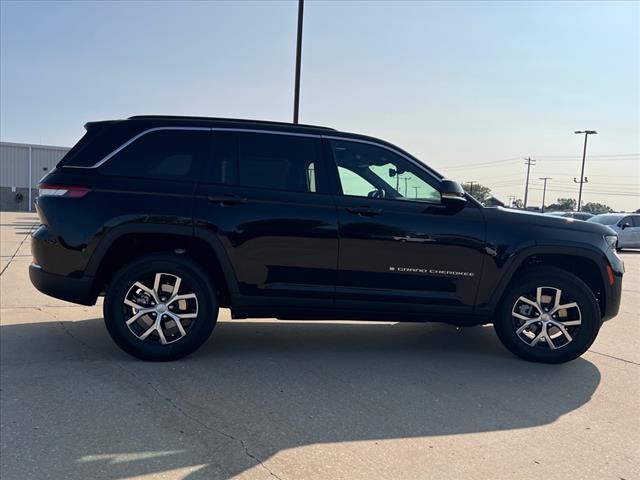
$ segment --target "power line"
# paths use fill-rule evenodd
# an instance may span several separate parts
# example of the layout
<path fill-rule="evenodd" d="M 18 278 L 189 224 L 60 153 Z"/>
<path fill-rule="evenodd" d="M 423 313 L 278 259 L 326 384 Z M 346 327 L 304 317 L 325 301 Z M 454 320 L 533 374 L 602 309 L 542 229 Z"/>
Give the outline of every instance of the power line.
<path fill-rule="evenodd" d="M 521 157 L 514 157 L 514 158 L 492 161 L 473 163 L 468 164 L 464 165 L 461 165 L 446 167 L 448 169 L 461 169 L 478 166 L 493 165 L 501 163 L 512 163 L 518 161 Z"/>
<path fill-rule="evenodd" d="M 606 161 L 617 160 L 622 161 L 635 160 L 640 157 L 640 153 L 630 153 L 626 154 L 591 155 L 590 154 L 590 159 L 594 161 Z M 482 166 L 509 163 L 514 163 L 521 158 L 519 157 L 515 157 L 511 158 L 499 160 L 472 163 L 463 165 L 457 165 L 445 167 L 447 170 L 454 169 L 458 169 L 471 168 L 477 166 Z M 563 161 L 573 161 L 581 158 L 580 156 L 572 155 L 535 155 L 536 159 L 554 159 L 554 162 Z"/>
<path fill-rule="evenodd" d="M 627 196 L 640 197 L 640 193 L 622 192 L 616 192 L 594 191 L 586 191 L 586 193 L 590 195 L 613 196 Z M 570 190 L 564 189 L 565 190 L 553 189 L 548 188 L 547 191 L 556 193 L 567 194 L 574 194 L 579 193 L 575 190 Z M 544 189 L 531 187 L 531 190 L 541 191 Z"/>
<path fill-rule="evenodd" d="M 590 161 L 611 163 L 614 162 L 637 161 L 640 157 L 623 157 L 593 158 L 592 159 L 590 155 Z M 576 157 L 572 158 L 564 158 L 542 157 L 535 157 L 539 160 L 558 162 L 574 162 L 582 160 Z"/>
<path fill-rule="evenodd" d="M 590 158 L 604 158 L 627 157 L 640 157 L 640 153 L 626 153 L 622 154 L 610 154 L 590 155 Z M 563 155 L 551 154 L 549 155 L 536 155 L 536 158 L 562 158 L 575 159 L 579 159 L 582 157 L 578 155 Z"/>
<path fill-rule="evenodd" d="M 618 190 L 620 189 L 614 190 L 609 190 L 605 188 L 601 189 L 595 188 L 597 189 L 587 188 L 584 191 L 591 193 L 614 193 L 629 194 L 633 195 L 636 194 L 640 194 L 640 192 L 636 191 Z M 576 193 L 578 193 L 578 187 L 568 186 L 564 187 L 560 186 L 560 187 L 556 188 L 556 191 L 566 191 Z"/>

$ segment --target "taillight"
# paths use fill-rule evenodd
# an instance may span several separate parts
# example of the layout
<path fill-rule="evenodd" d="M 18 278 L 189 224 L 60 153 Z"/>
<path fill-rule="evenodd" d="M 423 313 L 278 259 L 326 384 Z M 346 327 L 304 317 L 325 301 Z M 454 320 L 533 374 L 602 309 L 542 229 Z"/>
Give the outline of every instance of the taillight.
<path fill-rule="evenodd" d="M 38 187 L 39 197 L 47 196 L 70 197 L 78 198 L 84 196 L 91 191 L 90 189 L 85 187 L 71 186 L 54 185 L 46 184 L 40 184 Z"/>

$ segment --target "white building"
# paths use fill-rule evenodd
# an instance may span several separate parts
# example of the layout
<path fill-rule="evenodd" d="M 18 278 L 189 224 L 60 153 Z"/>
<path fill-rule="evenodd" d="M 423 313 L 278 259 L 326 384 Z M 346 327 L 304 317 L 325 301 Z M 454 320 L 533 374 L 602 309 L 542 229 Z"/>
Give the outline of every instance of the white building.
<path fill-rule="evenodd" d="M 70 149 L 65 147 L 4 142 L 0 142 L 0 210 L 19 211 L 33 211 L 33 202 L 37 195 L 37 186 L 40 180 L 48 171 L 52 170 L 59 161 Z"/>

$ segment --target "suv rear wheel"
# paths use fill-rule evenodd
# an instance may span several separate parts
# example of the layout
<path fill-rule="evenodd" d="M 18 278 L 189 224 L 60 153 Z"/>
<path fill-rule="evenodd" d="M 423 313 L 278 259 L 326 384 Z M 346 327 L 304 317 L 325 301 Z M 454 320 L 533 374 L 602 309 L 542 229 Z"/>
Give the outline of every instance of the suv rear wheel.
<path fill-rule="evenodd" d="M 163 361 L 174 360 L 192 353 L 208 339 L 215 325 L 218 313 L 218 305 L 211 279 L 199 266 L 189 259 L 178 255 L 166 254 L 156 254 L 139 258 L 122 268 L 114 277 L 108 288 L 104 304 L 104 317 L 107 328 L 114 341 L 126 352 L 143 360 Z"/>
<path fill-rule="evenodd" d="M 601 325 L 600 310 L 596 299 L 589 287 L 576 276 L 566 271 L 550 267 L 540 267 L 518 276 L 515 280 L 516 285 L 506 294 L 496 314 L 494 325 L 497 335 L 505 346 L 513 353 L 527 360 L 545 363 L 562 363 L 575 359 L 584 353 L 593 343 Z"/>

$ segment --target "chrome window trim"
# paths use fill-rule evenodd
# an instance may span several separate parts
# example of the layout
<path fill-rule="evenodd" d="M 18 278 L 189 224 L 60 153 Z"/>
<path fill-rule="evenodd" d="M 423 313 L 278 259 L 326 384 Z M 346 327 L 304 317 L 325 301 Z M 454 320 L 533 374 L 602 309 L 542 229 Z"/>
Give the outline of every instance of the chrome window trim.
<path fill-rule="evenodd" d="M 312 134 L 289 132 L 266 130 L 255 129 L 215 127 L 190 127 L 168 126 L 166 127 L 156 127 L 148 129 L 136 135 L 94 164 L 90 166 L 66 165 L 63 168 L 70 168 L 91 169 L 98 168 L 118 153 L 146 134 L 157 131 L 168 130 L 208 131 L 224 131 L 239 132 L 258 133 L 284 135 L 304 137 L 321 138 L 320 134 Z"/>
<path fill-rule="evenodd" d="M 230 128 L 222 127 L 214 127 L 210 129 L 215 132 L 216 131 L 224 131 L 237 132 L 254 133 L 265 134 L 282 135 L 304 137 L 318 138 L 322 138 L 322 135 L 318 134 L 303 133 L 280 131 L 268 130 L 252 129 L 240 128 L 228 127 Z"/>
<path fill-rule="evenodd" d="M 118 153 L 137 140 L 147 134 L 152 132 L 166 130 L 210 131 L 213 129 L 206 127 L 179 127 L 155 127 L 144 131 L 136 135 L 110 153 L 93 165 L 89 166 L 63 165 L 64 168 L 70 168 L 93 169 L 99 167 Z"/>
<path fill-rule="evenodd" d="M 283 135 L 324 139 L 361 143 L 370 145 L 385 149 L 405 159 L 426 173 L 431 177 L 439 184 L 441 180 L 420 162 L 393 148 L 383 144 L 371 141 L 348 137 L 344 137 L 328 135 L 305 133 L 243 128 L 233 127 L 193 127 L 165 126 L 163 127 L 156 127 L 148 129 L 136 135 L 91 166 L 64 165 L 64 168 L 93 169 L 97 168 L 101 166 L 118 153 L 142 137 L 149 133 L 166 130 L 191 131 L 208 131 L 213 132 L 217 131 L 240 132 L 279 135 Z"/>
<path fill-rule="evenodd" d="M 327 135 L 322 135 L 322 138 L 332 140 L 363 143 L 385 149 L 405 159 L 419 168 L 430 176 L 436 181 L 439 186 L 442 180 L 436 176 L 436 175 L 429 171 L 425 164 L 417 160 L 412 158 L 393 148 L 386 145 L 371 141 L 365 140 L 346 137 L 331 136 Z"/>

